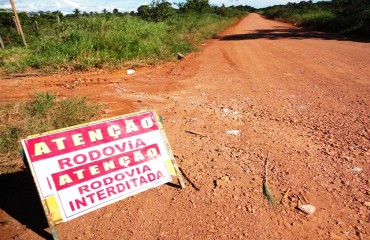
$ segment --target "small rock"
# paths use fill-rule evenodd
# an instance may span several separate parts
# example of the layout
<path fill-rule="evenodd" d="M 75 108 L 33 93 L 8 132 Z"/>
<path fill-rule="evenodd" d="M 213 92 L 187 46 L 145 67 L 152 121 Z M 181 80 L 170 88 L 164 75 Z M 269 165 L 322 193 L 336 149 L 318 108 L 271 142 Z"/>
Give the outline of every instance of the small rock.
<path fill-rule="evenodd" d="M 249 213 L 253 213 L 253 207 L 250 205 L 247 206 L 247 210 Z"/>
<path fill-rule="evenodd" d="M 182 60 L 185 56 L 179 52 L 177 52 L 177 56 L 179 60 Z"/>
<path fill-rule="evenodd" d="M 364 202 L 363 205 L 367 207 L 370 207 L 370 202 Z"/>
<path fill-rule="evenodd" d="M 135 70 L 131 69 L 128 69 L 127 72 L 128 75 L 131 75 L 135 73 Z"/>
<path fill-rule="evenodd" d="M 226 114 L 231 113 L 232 110 L 231 109 L 226 107 L 222 107 L 221 110 L 222 112 Z"/>
<path fill-rule="evenodd" d="M 229 176 L 224 176 L 220 178 L 221 180 L 226 182 L 230 182 L 231 180 Z"/>
<path fill-rule="evenodd" d="M 316 209 L 313 205 L 305 204 L 306 205 L 301 205 L 297 207 L 298 209 L 307 214 L 310 215 L 314 213 Z"/>
<path fill-rule="evenodd" d="M 236 136 L 240 134 L 240 130 L 229 130 L 225 132 L 227 133 L 226 134 L 232 135 Z"/>
<path fill-rule="evenodd" d="M 354 167 L 350 170 L 354 173 L 360 173 L 363 169 L 358 167 Z"/>

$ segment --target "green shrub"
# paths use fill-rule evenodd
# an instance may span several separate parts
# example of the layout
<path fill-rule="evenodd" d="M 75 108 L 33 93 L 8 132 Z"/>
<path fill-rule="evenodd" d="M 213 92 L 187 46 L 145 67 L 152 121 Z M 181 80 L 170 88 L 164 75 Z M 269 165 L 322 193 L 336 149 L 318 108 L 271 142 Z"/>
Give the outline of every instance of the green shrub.
<path fill-rule="evenodd" d="M 48 93 L 36 93 L 30 106 L 32 115 L 46 115 L 51 108 L 52 108 L 55 103 L 55 95 Z"/>
<path fill-rule="evenodd" d="M 75 99 L 66 99 L 61 101 L 55 109 L 54 116 L 52 120 L 54 128 L 64 128 L 73 125 L 75 125 L 87 122 L 96 117 L 100 107 L 89 103 L 86 98 L 79 98 Z"/>
<path fill-rule="evenodd" d="M 286 5 L 279 5 L 266 8 L 262 10 L 262 13 L 269 18 L 286 21 L 302 26 L 315 29 L 335 32 L 350 33 L 355 33 L 370 36 L 370 2 L 366 0 L 334 0 L 332 1 L 323 1 L 315 3 L 302 1 L 299 3 L 289 3 Z"/>

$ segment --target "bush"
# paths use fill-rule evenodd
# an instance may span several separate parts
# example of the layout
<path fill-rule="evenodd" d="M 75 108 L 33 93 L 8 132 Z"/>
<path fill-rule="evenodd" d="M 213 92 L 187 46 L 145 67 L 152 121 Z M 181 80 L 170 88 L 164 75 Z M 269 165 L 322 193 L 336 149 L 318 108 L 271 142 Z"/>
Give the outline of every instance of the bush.
<path fill-rule="evenodd" d="M 54 106 L 55 102 L 55 95 L 48 93 L 36 93 L 31 104 L 30 103 L 31 110 L 30 108 L 30 113 L 35 116 L 36 115 L 46 115 L 50 109 Z"/>
<path fill-rule="evenodd" d="M 286 5 L 279 5 L 263 9 L 262 13 L 269 18 L 287 21 L 302 26 L 315 29 L 335 32 L 350 33 L 358 33 L 366 36 L 370 36 L 370 2 L 366 0 L 334 0 L 330 2 L 324 2 L 324 1 L 315 3 L 302 1 L 299 3 L 289 3 Z"/>
<path fill-rule="evenodd" d="M 54 112 L 54 116 L 52 120 L 53 125 L 56 128 L 64 128 L 72 125 L 76 125 L 90 121 L 92 119 L 94 119 L 99 111 L 99 106 L 89 104 L 86 98 L 78 98 L 76 99 L 66 99 L 61 101 L 56 107 Z"/>

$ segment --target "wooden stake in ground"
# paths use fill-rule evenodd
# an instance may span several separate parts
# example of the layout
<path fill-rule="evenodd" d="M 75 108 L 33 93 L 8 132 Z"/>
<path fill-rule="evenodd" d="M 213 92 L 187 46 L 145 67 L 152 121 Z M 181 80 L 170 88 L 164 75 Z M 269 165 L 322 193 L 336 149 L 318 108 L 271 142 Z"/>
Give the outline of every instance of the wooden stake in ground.
<path fill-rule="evenodd" d="M 4 50 L 5 47 L 2 39 L 0 35 L 0 45 Z"/>
<path fill-rule="evenodd" d="M 39 28 L 38 23 L 39 22 L 35 21 L 35 25 L 37 33 L 38 35 L 39 33 Z"/>
<path fill-rule="evenodd" d="M 16 27 L 18 34 L 20 34 L 19 26 L 17 21 L 15 17 L 16 16 L 12 16 L 13 21 Z"/>
<path fill-rule="evenodd" d="M 16 9 L 14 2 L 14 0 L 10 0 L 10 3 L 12 7 L 14 15 L 15 15 L 16 24 L 23 41 L 25 47 L 28 47 L 28 45 L 25 39 L 25 37 L 20 23 L 18 15 Z"/>

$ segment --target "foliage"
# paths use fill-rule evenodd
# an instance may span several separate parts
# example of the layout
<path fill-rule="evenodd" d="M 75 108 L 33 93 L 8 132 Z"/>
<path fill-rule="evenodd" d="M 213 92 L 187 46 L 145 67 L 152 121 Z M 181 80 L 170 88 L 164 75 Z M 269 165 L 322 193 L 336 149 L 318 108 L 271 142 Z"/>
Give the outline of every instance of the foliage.
<path fill-rule="evenodd" d="M 28 49 L 23 48 L 21 40 L 9 21 L 9 16 L 0 15 L 0 30 L 6 46 L 5 50 L 0 52 L 0 69 L 9 72 L 20 72 L 25 71 L 29 68 L 39 69 L 43 71 L 67 71 L 84 70 L 94 68 L 113 67 L 137 63 L 150 64 L 175 58 L 178 51 L 185 54 L 195 49 L 198 43 L 216 34 L 245 13 L 245 9 L 241 6 L 233 7 L 210 7 L 210 13 L 201 13 L 192 11 L 185 13 L 173 8 L 169 2 L 162 1 L 154 1 L 149 5 L 139 7 L 137 15 L 130 13 L 121 13 L 117 10 L 110 13 L 106 10 L 101 13 L 82 13 L 76 8 L 73 14 L 63 16 L 62 12 L 41 12 L 25 14 L 19 14 L 29 47 Z"/>
<path fill-rule="evenodd" d="M 58 101 L 55 95 L 50 93 L 37 93 L 32 96 L 30 101 L 14 104 L 9 104 L 4 106 L 0 106 L 1 120 L 3 124 L 0 127 L 0 174 L 4 172 L 6 168 L 13 169 L 18 165 L 17 158 L 19 161 L 18 150 L 20 147 L 19 140 L 28 136 L 56 129 L 75 125 L 90 121 L 97 117 L 101 107 L 90 103 L 84 98 L 65 99 Z"/>
<path fill-rule="evenodd" d="M 76 125 L 82 123 L 87 122 L 94 118 L 99 110 L 99 106 L 89 104 L 86 98 L 78 98 L 74 99 L 66 99 L 62 101 L 56 106 L 54 115 L 55 115 L 52 121 L 54 128 L 64 128 L 72 125 Z"/>
<path fill-rule="evenodd" d="M 294 23 L 301 26 L 322 30 L 337 32 L 356 33 L 369 36 L 370 34 L 370 2 L 367 0 L 334 0 L 330 2 L 325 1 L 314 3 L 311 1 L 307 2 L 303 1 L 299 3 L 289 3 L 286 5 L 279 5 L 262 9 L 262 13 L 266 16 L 273 19 L 278 19 Z"/>
<path fill-rule="evenodd" d="M 209 0 L 187 0 L 186 2 L 178 5 L 181 12 L 193 12 L 202 13 L 211 12 L 211 7 L 209 3 Z"/>
<path fill-rule="evenodd" d="M 165 20 L 174 15 L 176 11 L 171 7 L 171 3 L 163 0 L 161 1 L 154 1 L 149 5 L 143 5 L 138 8 L 138 15 L 143 19 L 149 21 L 153 21 L 157 22 Z"/>
<path fill-rule="evenodd" d="M 48 93 L 36 93 L 32 102 L 30 112 L 34 115 L 44 115 L 52 108 L 55 103 L 55 95 Z"/>

